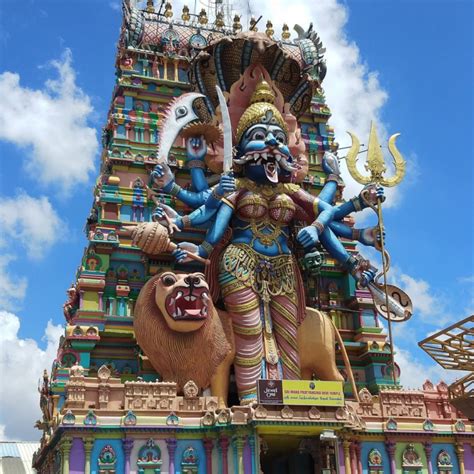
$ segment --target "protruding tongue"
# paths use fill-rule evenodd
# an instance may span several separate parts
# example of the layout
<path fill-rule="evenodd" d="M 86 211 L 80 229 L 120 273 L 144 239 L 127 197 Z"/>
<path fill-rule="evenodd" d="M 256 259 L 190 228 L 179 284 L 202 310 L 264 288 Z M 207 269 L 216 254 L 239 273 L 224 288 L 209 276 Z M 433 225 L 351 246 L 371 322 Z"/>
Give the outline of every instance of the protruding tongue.
<path fill-rule="evenodd" d="M 192 316 L 199 316 L 201 313 L 201 308 L 197 309 L 188 309 L 190 308 L 186 309 L 186 314 Z"/>
<path fill-rule="evenodd" d="M 274 183 L 278 183 L 278 168 L 276 163 L 272 162 L 267 162 L 264 166 L 264 171 L 265 169 L 266 176 L 269 181 Z"/>

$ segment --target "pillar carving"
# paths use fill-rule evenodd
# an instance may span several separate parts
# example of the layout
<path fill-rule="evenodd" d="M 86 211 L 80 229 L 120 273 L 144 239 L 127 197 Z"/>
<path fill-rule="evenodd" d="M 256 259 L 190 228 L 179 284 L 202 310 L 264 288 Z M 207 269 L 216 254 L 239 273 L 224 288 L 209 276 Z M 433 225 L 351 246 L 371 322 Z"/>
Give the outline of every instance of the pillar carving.
<path fill-rule="evenodd" d="M 174 438 L 167 438 L 166 441 L 168 451 L 169 459 L 169 474 L 175 474 L 175 454 L 177 446 L 177 440 Z"/>
<path fill-rule="evenodd" d="M 391 441 L 387 441 L 385 444 L 389 456 L 390 462 L 390 473 L 392 474 L 396 474 L 396 466 L 395 457 L 396 443 Z"/>
<path fill-rule="evenodd" d="M 256 440 L 254 435 L 249 435 L 248 438 L 248 442 L 250 447 L 252 464 L 252 474 L 257 474 L 258 458 L 257 460 L 256 451 Z"/>
<path fill-rule="evenodd" d="M 72 445 L 72 438 L 70 437 L 64 437 L 61 443 L 60 447 L 62 459 L 62 474 L 69 474 L 69 466 L 70 452 Z"/>
<path fill-rule="evenodd" d="M 222 474 L 228 474 L 228 450 L 230 442 L 229 443 L 229 438 L 226 436 L 221 436 L 219 439 L 219 447 L 221 454 Z"/>
<path fill-rule="evenodd" d="M 359 474 L 363 474 L 362 460 L 361 457 L 361 444 L 359 441 L 356 441 L 352 444 L 354 444 L 354 448 L 356 456 L 357 469 L 357 473 Z"/>
<path fill-rule="evenodd" d="M 206 459 L 206 474 L 212 474 L 212 453 L 214 445 L 214 443 L 213 439 L 209 438 L 204 438 L 203 441 Z"/>
<path fill-rule="evenodd" d="M 432 443 L 429 441 L 423 443 L 423 446 L 427 460 L 428 474 L 433 474 L 433 470 L 431 457 L 432 451 Z"/>
<path fill-rule="evenodd" d="M 94 442 L 94 438 L 90 437 L 84 437 L 83 440 L 85 456 L 85 466 L 84 468 L 85 474 L 90 474 L 91 470 L 91 453 L 93 448 Z"/>
<path fill-rule="evenodd" d="M 456 443 L 455 448 L 456 453 L 458 460 L 460 474 L 465 474 L 464 459 L 464 448 L 461 443 Z"/>
<path fill-rule="evenodd" d="M 350 454 L 351 466 L 351 470 L 352 474 L 357 474 L 357 461 L 355 447 L 355 442 L 351 442 L 350 447 Z"/>
<path fill-rule="evenodd" d="M 348 439 L 344 439 L 342 445 L 343 443 L 344 460 L 345 470 L 345 474 L 352 474 L 350 458 L 350 449 L 351 443 Z"/>
<path fill-rule="evenodd" d="M 101 311 L 103 310 L 103 292 L 98 292 L 98 310 Z"/>
<path fill-rule="evenodd" d="M 134 444 L 134 440 L 131 438 L 123 438 L 122 441 L 123 448 L 125 461 L 125 474 L 129 474 L 131 466 L 130 465 L 131 461 L 130 456 L 131 458 L 131 452 L 133 448 Z"/>
<path fill-rule="evenodd" d="M 233 445 L 236 452 L 237 462 L 237 474 L 244 474 L 244 463 L 243 454 L 246 438 L 245 436 L 241 435 L 236 435 L 233 439 Z"/>

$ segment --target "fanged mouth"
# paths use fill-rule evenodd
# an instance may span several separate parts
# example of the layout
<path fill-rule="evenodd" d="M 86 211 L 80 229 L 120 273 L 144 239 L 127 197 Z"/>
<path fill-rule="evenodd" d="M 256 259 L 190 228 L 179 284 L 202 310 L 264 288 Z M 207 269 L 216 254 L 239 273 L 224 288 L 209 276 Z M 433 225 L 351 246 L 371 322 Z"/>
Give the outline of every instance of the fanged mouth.
<path fill-rule="evenodd" d="M 250 166 L 263 166 L 268 180 L 275 183 L 278 182 L 278 175 L 280 167 L 289 172 L 295 171 L 295 167 L 288 162 L 288 157 L 277 151 L 270 151 L 268 148 L 261 151 L 254 151 L 248 152 L 242 156 L 234 160 L 235 163 L 240 165 L 247 164 Z"/>
<path fill-rule="evenodd" d="M 184 321 L 182 320 L 195 321 L 205 319 L 208 315 L 209 294 L 207 288 L 193 288 L 192 291 L 187 287 L 182 287 L 175 290 L 172 294 L 167 297 L 165 303 L 168 314 L 176 321 Z"/>

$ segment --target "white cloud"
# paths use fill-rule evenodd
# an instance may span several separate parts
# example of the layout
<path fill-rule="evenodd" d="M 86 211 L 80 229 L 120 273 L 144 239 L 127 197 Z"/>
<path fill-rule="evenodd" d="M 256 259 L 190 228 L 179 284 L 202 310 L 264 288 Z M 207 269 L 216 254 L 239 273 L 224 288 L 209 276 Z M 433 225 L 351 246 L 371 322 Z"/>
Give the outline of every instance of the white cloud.
<path fill-rule="evenodd" d="M 35 90 L 24 87 L 20 84 L 20 77 L 17 73 L 7 72 L 0 74 L 0 95 L 2 99 L 2 106 L 0 110 L 0 138 L 28 150 L 24 162 L 26 169 L 32 177 L 44 185 L 53 184 L 64 191 L 69 190 L 73 185 L 87 182 L 89 175 L 94 169 L 94 159 L 98 149 L 98 142 L 95 130 L 87 125 L 87 121 L 93 111 L 90 99 L 76 84 L 75 72 L 72 66 L 72 56 L 70 50 L 66 50 L 61 59 L 50 63 L 57 70 L 58 78 L 47 80 L 42 90 Z"/>
<path fill-rule="evenodd" d="M 3 233 L 3 240 L 0 244 L 5 245 L 6 240 L 17 241 L 26 248 L 29 257 L 36 259 L 41 258 L 46 251 L 58 240 L 65 225 L 58 216 L 47 197 L 34 198 L 22 191 L 16 197 L 10 198 L 2 198 L 2 204 L 0 207 L 0 223 Z"/>
<path fill-rule="evenodd" d="M 424 363 L 414 356 L 413 353 L 396 347 L 395 361 L 399 365 L 401 372 L 400 383 L 406 388 L 417 389 L 421 388 L 423 384 L 427 379 L 436 384 L 442 380 L 449 385 L 463 376 L 464 372 L 447 370 L 443 368 L 435 362 L 429 363 Z"/>
<path fill-rule="evenodd" d="M 112 10 L 116 11 L 120 11 L 121 9 L 121 2 L 120 2 L 117 0 L 113 1 L 109 1 L 109 6 Z"/>
<path fill-rule="evenodd" d="M 14 309 L 18 303 L 22 301 L 25 296 L 27 287 L 27 279 L 23 277 L 21 278 L 11 274 L 7 268 L 9 263 L 15 259 L 15 257 L 11 255 L 0 255 L 0 308 L 9 309 Z"/>
<path fill-rule="evenodd" d="M 425 280 L 421 278 L 418 279 L 402 272 L 398 267 L 394 267 L 391 271 L 389 278 L 390 283 L 397 285 L 409 295 L 412 301 L 414 310 L 414 315 L 408 324 L 412 324 L 420 319 L 426 324 L 435 325 L 438 327 L 447 325 L 460 318 L 456 315 L 452 314 L 449 308 L 448 299 L 441 293 L 432 288 L 430 284 Z"/>
<path fill-rule="evenodd" d="M 0 310 L 0 345 L 2 349 L 0 355 L 0 403 L 0 428 L 3 424 L 4 429 L 0 431 L 1 439 L 38 440 L 40 436 L 40 432 L 33 428 L 34 422 L 42 416 L 39 407 L 39 395 L 37 391 L 38 382 L 45 368 L 49 370 L 56 355 L 59 339 L 65 330 L 60 326 L 56 326 L 49 321 L 44 333 L 44 339 L 47 347 L 43 350 L 39 347 L 37 342 L 31 339 L 23 339 L 18 336 L 20 325 L 20 319 L 15 314 Z"/>

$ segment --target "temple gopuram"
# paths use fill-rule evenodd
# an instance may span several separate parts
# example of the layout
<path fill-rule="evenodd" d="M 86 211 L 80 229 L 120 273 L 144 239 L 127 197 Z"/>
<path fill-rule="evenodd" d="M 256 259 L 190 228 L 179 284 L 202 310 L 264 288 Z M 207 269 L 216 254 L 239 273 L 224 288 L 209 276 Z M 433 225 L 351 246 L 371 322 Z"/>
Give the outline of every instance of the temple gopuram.
<path fill-rule="evenodd" d="M 140 8 L 131 0 L 123 0 L 123 18 L 116 60 L 116 82 L 102 140 L 101 165 L 85 227 L 87 245 L 64 304 L 65 330 L 50 372 L 45 371 L 40 392 L 41 418 L 36 425 L 43 435 L 32 464 L 38 473 L 91 474 L 337 474 L 438 474 L 474 473 L 472 373 L 452 390 L 444 383 L 425 381 L 419 390 L 405 389 L 399 382 L 400 372 L 386 328 L 411 316 L 410 298 L 395 287 L 382 283 L 387 264 L 381 217 L 384 186 L 395 185 L 402 177 L 404 162 L 391 137 L 389 145 L 399 176 L 383 178 L 375 126 L 369 140 L 370 179 L 359 176 L 354 164 L 359 152 L 356 136 L 346 158 L 363 185 L 359 196 L 343 200 L 344 182 L 340 174 L 338 150 L 322 85 L 326 72 L 323 43 L 313 27 L 287 26 L 277 35 L 271 22 L 252 20 L 246 32 L 238 14 L 229 20 L 223 10 L 175 11 L 168 1 L 159 7 L 149 0 Z M 462 322 L 462 337 L 426 343 L 439 359 L 450 348 L 462 355 L 457 368 L 473 370 L 473 316 Z M 377 227 L 358 229 L 353 215 L 369 206 L 381 218 Z M 358 245 L 375 247 L 384 261 L 370 263 L 358 253 Z"/>

